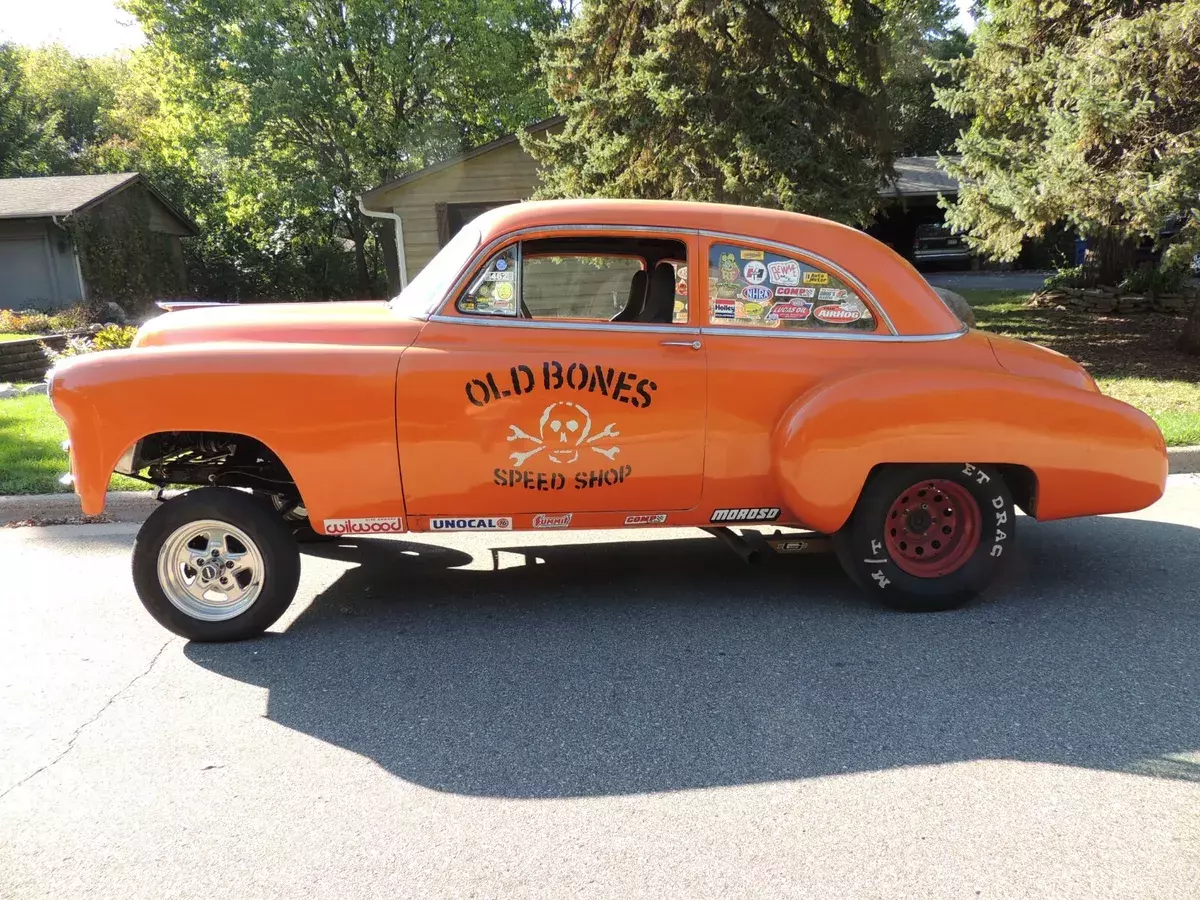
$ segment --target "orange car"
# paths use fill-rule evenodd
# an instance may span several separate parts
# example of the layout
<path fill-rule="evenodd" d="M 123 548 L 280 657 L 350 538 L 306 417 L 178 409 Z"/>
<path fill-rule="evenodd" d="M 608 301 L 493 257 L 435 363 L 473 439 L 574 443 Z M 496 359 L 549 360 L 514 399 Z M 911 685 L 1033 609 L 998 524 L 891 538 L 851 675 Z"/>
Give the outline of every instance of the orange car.
<path fill-rule="evenodd" d="M 257 635 L 277 620 L 293 598 L 299 576 L 298 526 L 334 537 L 420 532 L 700 526 L 738 545 L 730 524 L 788 526 L 829 535 L 850 577 L 890 606 L 912 610 L 950 609 L 979 593 L 1013 552 L 1017 506 L 1040 520 L 1137 510 L 1160 498 L 1168 471 L 1163 437 L 1148 416 L 1102 395 L 1082 367 L 1046 349 L 966 329 L 910 265 L 868 235 L 825 220 L 783 212 L 706 204 L 630 201 L 554 201 L 496 208 L 468 224 L 393 301 L 211 307 L 170 312 L 142 327 L 133 349 L 81 357 L 58 366 L 51 379 L 53 405 L 69 427 L 72 470 L 85 513 L 100 513 L 113 470 L 161 484 L 204 485 L 163 504 L 143 525 L 133 553 L 134 582 L 145 606 L 167 629 L 196 640 L 225 640 Z M 807 544 L 783 532 L 785 549 Z"/>

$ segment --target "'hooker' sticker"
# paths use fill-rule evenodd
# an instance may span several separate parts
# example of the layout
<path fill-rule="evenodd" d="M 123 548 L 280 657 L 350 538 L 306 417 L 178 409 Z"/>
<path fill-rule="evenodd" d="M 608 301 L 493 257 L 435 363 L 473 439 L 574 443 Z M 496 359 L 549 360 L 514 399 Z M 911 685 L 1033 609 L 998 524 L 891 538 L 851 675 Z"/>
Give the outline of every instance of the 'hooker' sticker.
<path fill-rule="evenodd" d="M 328 535 L 400 533 L 404 531 L 402 519 L 395 517 L 371 517 L 367 518 L 350 518 L 334 520 L 323 520 L 324 533 Z"/>

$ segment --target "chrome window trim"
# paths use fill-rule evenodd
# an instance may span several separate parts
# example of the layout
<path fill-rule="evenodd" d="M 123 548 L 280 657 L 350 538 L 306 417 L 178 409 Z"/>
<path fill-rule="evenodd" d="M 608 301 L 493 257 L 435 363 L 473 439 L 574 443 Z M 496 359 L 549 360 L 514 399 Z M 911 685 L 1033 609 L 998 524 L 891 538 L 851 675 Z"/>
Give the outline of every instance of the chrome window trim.
<path fill-rule="evenodd" d="M 946 341 L 960 338 L 969 331 L 965 326 L 959 331 L 933 334 L 907 335 L 875 333 L 799 331 L 782 331 L 775 329 L 749 328 L 734 326 L 719 326 L 711 325 L 700 328 L 701 334 L 712 336 L 736 336 L 740 335 L 776 338 L 881 342 L 894 343 Z"/>
<path fill-rule="evenodd" d="M 469 315 L 453 316 L 434 314 L 428 320 L 445 324 L 463 324 L 473 326 L 521 328 L 543 330 L 599 331 L 632 334 L 648 333 L 697 335 L 703 332 L 701 328 L 685 325 L 644 324 L 640 323 L 616 324 L 593 322 L 581 322 L 565 320 L 554 320 L 544 321 L 496 316 L 473 316 Z"/>
<path fill-rule="evenodd" d="M 464 267 L 441 302 L 425 320 L 442 323 L 524 328 L 656 333 L 725 335 L 732 334 L 823 340 L 850 340 L 892 342 L 930 342 L 957 339 L 970 330 L 964 324 L 959 331 L 917 335 L 900 335 L 885 308 L 859 279 L 838 264 L 820 254 L 792 245 L 748 235 L 714 230 L 661 226 L 618 225 L 589 223 L 573 224 L 531 226 L 501 235 L 481 247 Z M 519 318 L 511 319 L 471 314 L 446 315 L 444 310 L 455 308 L 459 292 L 471 272 L 490 257 L 500 245 L 528 233 L 557 231 L 623 233 L 660 233 L 690 235 L 762 245 L 812 261 L 828 269 L 861 293 L 879 313 L 889 333 L 781 332 L 776 330 L 712 325 L 647 325 L 636 323 L 617 325 L 560 321 L 539 321 Z M 708 262 L 705 258 L 704 270 L 707 274 Z"/>

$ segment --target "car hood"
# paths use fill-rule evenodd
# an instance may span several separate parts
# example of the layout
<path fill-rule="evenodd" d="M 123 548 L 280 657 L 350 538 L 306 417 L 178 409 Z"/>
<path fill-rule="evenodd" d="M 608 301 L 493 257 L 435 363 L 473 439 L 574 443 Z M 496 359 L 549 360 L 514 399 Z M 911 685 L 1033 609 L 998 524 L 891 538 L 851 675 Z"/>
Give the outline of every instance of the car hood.
<path fill-rule="evenodd" d="M 409 346 L 425 322 L 401 317 L 390 309 L 385 301 L 239 304 L 227 304 L 169 312 L 153 319 L 140 329 L 134 343 L 134 347 L 161 346 L 208 342 L 248 341 L 253 342 Z"/>

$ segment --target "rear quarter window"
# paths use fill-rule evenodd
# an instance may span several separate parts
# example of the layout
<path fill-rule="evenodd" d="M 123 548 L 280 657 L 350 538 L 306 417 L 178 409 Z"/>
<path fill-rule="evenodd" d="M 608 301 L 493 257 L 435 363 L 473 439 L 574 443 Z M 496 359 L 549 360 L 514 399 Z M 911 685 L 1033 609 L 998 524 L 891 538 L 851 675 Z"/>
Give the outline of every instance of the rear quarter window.
<path fill-rule="evenodd" d="M 874 331 L 877 322 L 870 307 L 855 288 L 834 274 L 796 257 L 734 244 L 714 243 L 709 250 L 709 324 L 808 331 Z"/>

